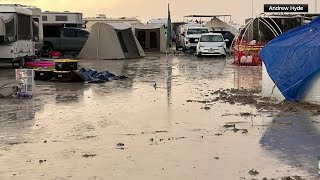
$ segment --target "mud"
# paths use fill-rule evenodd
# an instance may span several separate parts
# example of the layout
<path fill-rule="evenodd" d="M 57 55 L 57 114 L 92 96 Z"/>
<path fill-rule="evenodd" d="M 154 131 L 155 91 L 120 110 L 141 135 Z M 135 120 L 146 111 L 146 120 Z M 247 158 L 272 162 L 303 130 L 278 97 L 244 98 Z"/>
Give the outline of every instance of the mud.
<path fill-rule="evenodd" d="M 238 104 L 239 105 L 249 105 L 255 107 L 260 111 L 276 110 L 281 111 L 283 116 L 294 113 L 298 113 L 300 111 L 306 111 L 310 112 L 314 116 L 320 115 L 320 104 L 314 104 L 306 102 L 290 102 L 286 101 L 278 102 L 269 98 L 260 96 L 261 91 L 260 88 L 242 89 L 237 89 L 231 88 L 233 89 L 221 89 L 213 92 L 207 91 L 211 96 L 207 94 L 205 96 L 211 100 L 188 100 L 185 102 L 194 102 L 201 103 L 205 104 L 219 101 L 224 103 L 228 103 L 232 105 Z M 233 115 L 238 116 L 238 115 L 246 117 L 253 116 L 257 116 L 247 112 L 242 112 L 239 114 L 225 114 L 222 116 L 228 116 Z M 204 109 L 208 108 L 207 111 L 211 107 L 204 107 Z"/>
<path fill-rule="evenodd" d="M 123 74 L 130 78 L 99 84 L 45 82 L 36 82 L 35 96 L 31 99 L 0 99 L 0 179 L 29 179 L 70 179 L 74 180 L 99 179 L 121 180 L 126 179 L 138 180 L 145 179 L 160 180 L 164 179 L 171 180 L 217 179 L 221 180 L 240 179 L 276 179 L 300 177 L 307 180 L 318 179 L 318 166 L 320 123 L 318 106 L 305 103 L 278 102 L 260 97 L 261 85 L 261 67 L 238 67 L 232 65 L 232 56 L 226 59 L 204 58 L 199 59 L 190 55 L 181 54 L 171 55 L 166 59 L 165 55 L 149 54 L 147 58 L 118 61 L 95 61 L 86 60 L 80 61 L 80 65 L 89 68 L 94 68 L 99 71 L 108 70 L 116 74 Z M 0 67 L 0 83 L 8 80 L 14 80 L 14 70 Z M 254 176 L 247 173 L 252 169 L 260 173 Z"/>

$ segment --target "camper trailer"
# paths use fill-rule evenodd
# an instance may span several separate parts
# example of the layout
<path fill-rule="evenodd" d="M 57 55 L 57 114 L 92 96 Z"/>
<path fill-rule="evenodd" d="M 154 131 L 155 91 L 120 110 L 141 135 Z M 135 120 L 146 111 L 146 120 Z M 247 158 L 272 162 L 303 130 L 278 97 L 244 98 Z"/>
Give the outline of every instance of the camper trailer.
<path fill-rule="evenodd" d="M 106 18 L 108 17 L 104 14 L 98 14 L 98 16 L 96 17 L 87 17 L 83 18 L 83 28 L 88 29 L 86 30 L 91 31 L 91 27 L 96 23 L 100 22 L 107 23 L 127 23 L 131 25 L 136 25 L 141 24 L 140 20 L 134 17 L 130 17 L 112 18 Z"/>
<path fill-rule="evenodd" d="M 32 24 L 33 36 L 33 40 L 35 43 L 35 48 L 40 51 L 42 49 L 43 45 L 43 27 L 42 16 L 42 12 L 40 8 L 34 7 L 28 7 L 26 8 L 32 11 Z"/>
<path fill-rule="evenodd" d="M 67 11 L 63 12 L 54 12 L 46 11 L 42 13 L 42 19 L 44 28 L 48 27 L 48 26 L 65 27 L 76 27 L 81 28 L 82 26 L 82 13 L 72 12 Z"/>
<path fill-rule="evenodd" d="M 15 65 L 19 65 L 19 66 L 23 65 L 25 57 L 29 56 L 33 56 L 35 51 L 35 45 L 33 39 L 32 16 L 32 11 L 29 9 L 20 5 L 0 5 L 0 58 L 3 60 L 10 60 Z"/>

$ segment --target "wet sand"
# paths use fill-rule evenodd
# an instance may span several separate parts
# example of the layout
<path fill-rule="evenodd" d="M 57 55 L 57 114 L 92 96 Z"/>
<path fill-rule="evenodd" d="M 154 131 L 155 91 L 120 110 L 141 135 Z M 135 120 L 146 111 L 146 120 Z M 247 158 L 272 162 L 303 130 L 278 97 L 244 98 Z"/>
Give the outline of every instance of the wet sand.
<path fill-rule="evenodd" d="M 214 100 L 219 94 L 213 92 L 241 88 L 253 90 L 258 98 L 261 87 L 261 67 L 238 67 L 232 65 L 232 56 L 226 59 L 208 58 L 198 58 L 188 55 L 171 55 L 168 62 L 164 55 L 149 54 L 147 58 L 118 61 L 81 61 L 81 66 L 96 68 L 100 70 L 107 70 L 118 75 L 127 75 L 129 79 L 113 81 L 100 84 L 36 82 L 36 93 L 34 98 L 29 100 L 9 99 L 0 99 L 1 110 L 0 121 L 0 179 L 97 179 L 120 180 L 125 179 L 194 180 L 217 179 L 221 180 L 258 179 L 318 179 L 318 162 L 317 157 L 320 153 L 320 118 L 306 109 L 260 108 L 253 104 L 227 100 Z M 14 71 L 0 67 L 0 83 L 13 78 Z"/>

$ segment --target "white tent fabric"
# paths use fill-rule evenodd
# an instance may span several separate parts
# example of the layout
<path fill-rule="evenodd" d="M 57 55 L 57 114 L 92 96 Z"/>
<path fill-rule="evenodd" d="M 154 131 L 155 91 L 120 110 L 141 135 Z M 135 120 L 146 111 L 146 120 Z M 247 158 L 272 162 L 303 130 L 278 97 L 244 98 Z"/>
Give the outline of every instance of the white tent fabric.
<path fill-rule="evenodd" d="M 6 34 L 5 22 L 4 21 L 1 17 L 0 20 L 0 36 L 5 36 Z"/>
<path fill-rule="evenodd" d="M 233 34 L 237 34 L 238 30 L 237 28 L 232 26 L 225 22 L 221 20 L 216 17 L 213 17 L 205 26 L 210 29 L 223 29 L 229 31 Z"/>
<path fill-rule="evenodd" d="M 79 59 L 117 59 L 136 58 L 146 56 L 138 41 L 133 34 L 132 30 L 130 25 L 126 23 L 106 23 L 98 22 L 92 26 L 90 35 L 85 45 L 81 51 L 78 56 Z"/>
<path fill-rule="evenodd" d="M 145 51 L 153 51 L 166 52 L 166 30 L 164 25 L 156 24 L 147 24 L 149 25 L 142 24 L 138 24 L 133 26 L 133 30 L 136 37 L 139 41 L 142 47 Z M 140 39 L 139 32 L 143 32 L 144 35 L 145 36 Z M 153 38 L 151 38 L 151 33 L 152 33 L 156 36 Z"/>

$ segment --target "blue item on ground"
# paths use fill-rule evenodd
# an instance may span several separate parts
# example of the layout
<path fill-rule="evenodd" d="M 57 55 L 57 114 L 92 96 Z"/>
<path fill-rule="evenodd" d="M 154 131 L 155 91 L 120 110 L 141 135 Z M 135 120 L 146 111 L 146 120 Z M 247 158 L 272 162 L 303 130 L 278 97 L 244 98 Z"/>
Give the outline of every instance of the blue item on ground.
<path fill-rule="evenodd" d="M 128 78 L 125 76 L 116 76 L 108 71 L 97 72 L 96 70 L 92 69 L 90 69 L 86 70 L 85 68 L 81 68 L 79 71 L 79 72 L 83 77 L 84 81 L 94 83 L 100 83 L 107 82 L 111 80 L 114 80 Z"/>

